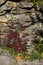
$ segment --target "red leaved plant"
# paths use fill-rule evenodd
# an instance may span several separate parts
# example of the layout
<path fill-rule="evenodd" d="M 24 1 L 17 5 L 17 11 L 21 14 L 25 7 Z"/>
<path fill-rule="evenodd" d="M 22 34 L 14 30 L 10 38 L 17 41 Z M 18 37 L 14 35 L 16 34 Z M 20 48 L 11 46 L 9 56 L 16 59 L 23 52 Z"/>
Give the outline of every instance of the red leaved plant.
<path fill-rule="evenodd" d="M 24 24 L 19 23 L 13 23 L 13 26 L 11 22 L 11 27 L 12 27 L 16 24 L 18 24 L 19 28 L 19 29 L 14 31 L 11 29 L 9 30 L 9 34 L 7 35 L 7 39 L 8 43 L 7 41 L 7 46 L 13 49 L 17 52 L 18 52 L 22 51 L 27 52 L 27 42 L 24 38 L 29 35 L 27 34 L 29 33 L 23 33 L 22 37 L 19 32 L 22 31 L 23 32 L 25 28 L 23 25 Z"/>

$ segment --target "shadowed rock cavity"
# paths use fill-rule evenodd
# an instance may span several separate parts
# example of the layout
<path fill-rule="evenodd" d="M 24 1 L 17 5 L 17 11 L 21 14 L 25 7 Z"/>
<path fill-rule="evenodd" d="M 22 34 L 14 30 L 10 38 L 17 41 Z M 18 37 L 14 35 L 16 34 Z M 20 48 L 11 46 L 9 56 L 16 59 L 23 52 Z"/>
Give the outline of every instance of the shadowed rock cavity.
<path fill-rule="evenodd" d="M 24 1 L 22 2 L 28 1 L 29 2 L 34 0 L 8 0 L 11 1 L 17 2 Z"/>
<path fill-rule="evenodd" d="M 8 0 L 11 1 L 16 2 L 20 2 L 22 0 Z"/>

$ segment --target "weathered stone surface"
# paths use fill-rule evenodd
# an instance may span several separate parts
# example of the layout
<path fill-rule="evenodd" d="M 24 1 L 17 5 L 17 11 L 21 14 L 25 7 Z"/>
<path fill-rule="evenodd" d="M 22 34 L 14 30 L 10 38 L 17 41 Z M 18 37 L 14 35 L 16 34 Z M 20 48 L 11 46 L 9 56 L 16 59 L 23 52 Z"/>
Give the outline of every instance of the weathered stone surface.
<path fill-rule="evenodd" d="M 1 5 L 7 1 L 8 0 L 0 0 L 0 5 Z"/>
<path fill-rule="evenodd" d="M 29 15 L 23 14 L 19 14 L 17 15 L 13 16 L 15 15 L 11 16 L 13 17 L 13 21 L 20 22 L 25 24 L 25 22 L 31 22 L 31 19 Z"/>
<path fill-rule="evenodd" d="M 32 62 L 34 63 L 32 64 L 37 65 L 43 65 L 42 59 L 40 63 L 39 60 L 36 60 Z"/>
<path fill-rule="evenodd" d="M 36 11 L 40 11 L 43 12 L 43 2 L 41 3 L 40 1 L 40 4 L 35 5 L 35 9 Z"/>
<path fill-rule="evenodd" d="M 16 3 L 15 3 L 8 1 L 5 3 L 6 4 L 0 7 L 0 11 L 9 10 L 13 9 L 11 8 L 16 8 Z"/>
<path fill-rule="evenodd" d="M 6 11 L 2 11 L 1 13 L 0 11 L 0 16 L 3 15 L 7 14 L 6 13 Z"/>
<path fill-rule="evenodd" d="M 17 6 L 17 9 L 15 9 L 13 8 L 10 13 L 13 14 L 22 14 L 31 12 L 31 11 L 24 9 L 18 8 Z"/>
<path fill-rule="evenodd" d="M 41 5 L 35 5 L 35 9 L 38 11 L 39 11 L 41 7 L 39 6 Z"/>
<path fill-rule="evenodd" d="M 7 22 L 7 18 L 4 17 L 6 16 L 0 16 L 0 23 L 3 22 Z"/>
<path fill-rule="evenodd" d="M 40 63 L 38 60 L 36 60 L 32 62 L 33 61 L 23 60 L 19 60 L 18 63 L 20 65 L 43 65 L 43 64 L 42 60 Z"/>
<path fill-rule="evenodd" d="M 43 17 L 42 13 L 38 12 L 36 12 L 37 17 L 41 20 L 43 19 Z"/>
<path fill-rule="evenodd" d="M 16 65 L 16 60 L 10 56 L 9 52 L 3 49 L 0 49 L 0 65 Z"/>
<path fill-rule="evenodd" d="M 5 5 L 3 6 L 5 6 L 5 10 L 11 10 L 12 8 L 16 8 L 16 3 L 15 2 L 7 1 Z"/>
<path fill-rule="evenodd" d="M 9 1 L 7 1 L 5 5 L 5 10 L 10 10 L 12 7 L 12 3 Z"/>
<path fill-rule="evenodd" d="M 0 7 L 0 15 L 6 14 L 8 11 L 10 14 L 10 10 L 13 9 L 15 10 L 16 8 L 16 3 L 14 2 L 7 1 L 4 5 Z"/>
<path fill-rule="evenodd" d="M 37 13 L 31 13 L 31 15 L 30 15 L 33 22 L 37 22 L 38 20 L 36 14 Z"/>
<path fill-rule="evenodd" d="M 0 32 L 2 32 L 3 35 L 0 35 L 0 40 L 2 41 L 0 43 L 1 45 L 6 45 L 7 44 L 7 40 L 5 39 L 6 38 L 6 36 L 8 33 L 9 32 L 9 29 L 12 29 L 10 28 L 11 27 L 11 24 L 13 22 L 13 23 L 19 22 L 22 23 L 23 25 L 27 27 L 25 28 L 25 32 L 28 32 L 29 33 L 29 36 L 27 38 L 28 39 L 27 43 L 28 43 L 28 45 L 31 45 L 33 39 L 33 41 L 36 35 L 35 32 L 38 30 L 40 30 L 40 29 L 43 30 L 43 24 L 42 23 L 43 22 L 43 14 L 42 13 L 43 13 L 43 8 L 42 8 L 43 6 L 42 5 L 34 5 L 32 2 L 29 2 L 34 0 L 21 0 L 21 3 L 20 0 L 17 1 L 17 0 L 9 0 L 8 2 L 7 0 L 0 0 L 1 3 L 0 3 Z M 16 60 L 11 57 L 8 52 L 5 52 L 5 50 L 4 51 L 1 50 L 0 52 L 0 65 L 43 65 L 43 62 L 40 63 L 38 60 L 36 60 L 32 62 L 30 62 L 26 60 L 17 60 L 17 63 L 16 63 Z M 15 28 L 18 28 L 19 26 L 17 23 L 16 25 L 12 26 L 13 30 L 15 30 Z M 34 49 L 32 47 L 28 49 L 29 53 L 31 53 L 31 51 Z M 5 43 L 4 40 L 5 40 Z M 39 23 L 39 22 L 41 22 Z M 15 1 L 16 1 L 16 2 Z M 6 63 L 5 63 L 6 62 Z"/>
<path fill-rule="evenodd" d="M 19 2 L 21 3 L 17 3 L 17 6 L 21 8 L 32 8 L 34 4 L 33 3 L 25 2 Z"/>

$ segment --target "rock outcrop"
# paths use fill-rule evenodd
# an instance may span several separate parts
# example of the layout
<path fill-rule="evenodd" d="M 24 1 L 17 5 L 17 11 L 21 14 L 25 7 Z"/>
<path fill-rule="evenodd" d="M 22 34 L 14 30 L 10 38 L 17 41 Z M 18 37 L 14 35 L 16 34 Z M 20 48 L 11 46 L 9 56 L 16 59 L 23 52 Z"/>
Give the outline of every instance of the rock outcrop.
<path fill-rule="evenodd" d="M 34 38 L 35 30 L 38 29 L 42 29 L 43 31 L 43 16 L 42 11 L 43 13 L 42 6 L 43 5 L 36 5 L 30 0 L 26 0 L 22 1 L 24 0 L 19 0 L 15 2 L 15 0 L 14 1 L 12 0 L 7 1 L 9 0 L 0 0 L 0 24 L 3 24 L 1 25 L 2 29 L 0 27 L 0 31 L 4 30 L 5 31 L 5 29 L 10 29 L 7 27 L 7 23 L 9 23 L 9 21 L 18 22 L 22 23 L 26 28 L 25 31 L 27 31 L 29 33 L 29 37 L 32 37 L 30 38 L 32 41 L 33 36 Z M 3 28 L 4 26 L 4 29 Z M 33 30 L 34 30 L 34 31 L 33 32 Z M 5 32 L 5 33 L 6 33 L 7 32 Z M 3 32 L 3 34 L 4 34 L 4 33 Z"/>
<path fill-rule="evenodd" d="M 31 45 L 32 41 L 35 37 L 38 37 L 38 35 L 36 35 L 36 31 L 41 30 L 43 31 L 43 4 L 38 4 L 37 5 L 32 2 L 33 0 L 0 0 L 0 45 L 4 45 L 4 44 L 7 44 L 5 43 L 6 42 L 6 36 L 7 35 L 10 28 L 9 25 L 11 25 L 11 22 L 14 22 L 15 23 L 15 22 L 19 22 L 22 23 L 26 27 L 25 30 L 27 32 L 29 33 L 28 39 L 29 39 L 28 44 Z M 14 60 L 12 61 L 9 56 L 3 55 L 2 56 L 0 55 L 0 65 L 14 65 L 14 64 L 16 65 L 15 62 L 13 62 Z M 16 29 L 18 28 L 18 25 L 16 23 L 13 28 L 16 28 Z M 27 64 L 21 64 L 21 65 L 28 65 L 28 61 Z M 5 64 L 4 62 L 6 62 Z M 31 63 L 29 65 L 31 65 Z M 7 60 L 6 60 L 7 57 Z M 42 33 L 43 34 L 43 32 Z M 3 59 L 1 60 L 1 59 Z M 4 61 L 2 62 L 2 61 Z M 9 64 L 9 63 L 11 63 Z M 15 29 L 14 29 L 15 30 Z M 5 41 L 5 42 L 4 42 Z M 13 63 L 12 62 L 13 62 Z M 33 63 L 34 63 L 34 62 Z M 6 63 L 7 63 L 7 64 Z M 35 64 L 34 65 L 35 65 Z M 37 65 L 37 64 L 36 64 Z M 41 65 L 42 65 L 42 64 Z"/>

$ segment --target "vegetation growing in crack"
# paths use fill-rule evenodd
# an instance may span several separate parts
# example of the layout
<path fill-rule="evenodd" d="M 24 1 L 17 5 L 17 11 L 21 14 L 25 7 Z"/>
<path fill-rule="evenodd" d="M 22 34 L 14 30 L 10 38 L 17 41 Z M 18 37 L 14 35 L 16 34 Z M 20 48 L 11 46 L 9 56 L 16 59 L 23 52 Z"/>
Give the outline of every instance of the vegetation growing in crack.
<path fill-rule="evenodd" d="M 43 4 L 43 0 L 33 0 L 33 3 L 37 5 L 38 4 Z"/>
<path fill-rule="evenodd" d="M 34 47 L 35 51 L 33 51 L 31 55 L 30 56 L 30 57 L 32 60 L 37 59 L 39 59 L 39 62 L 42 58 L 43 60 L 43 40 L 37 39 L 36 38 L 33 42 Z"/>

